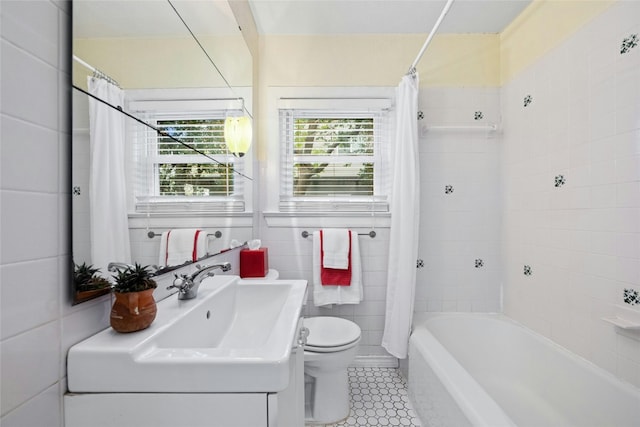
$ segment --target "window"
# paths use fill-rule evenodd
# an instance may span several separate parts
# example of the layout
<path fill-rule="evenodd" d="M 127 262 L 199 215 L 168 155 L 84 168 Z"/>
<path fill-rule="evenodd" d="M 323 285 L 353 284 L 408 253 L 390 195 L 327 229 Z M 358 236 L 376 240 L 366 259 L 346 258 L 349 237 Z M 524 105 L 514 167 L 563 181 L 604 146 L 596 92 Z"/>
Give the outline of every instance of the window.
<path fill-rule="evenodd" d="M 145 121 L 157 128 L 160 132 L 139 124 L 135 125 L 134 138 L 135 210 L 139 212 L 172 212 L 176 211 L 239 212 L 244 211 L 244 178 L 235 172 L 243 173 L 244 159 L 237 158 L 228 152 L 224 139 L 224 121 L 227 110 L 222 109 L 211 111 L 146 112 Z"/>
<path fill-rule="evenodd" d="M 283 157 L 282 161 L 280 211 L 387 211 L 388 176 L 387 155 L 389 142 L 386 109 L 348 109 L 344 110 L 280 108 L 280 126 Z"/>
<path fill-rule="evenodd" d="M 205 119 L 165 119 L 156 121 L 156 127 L 164 133 L 195 148 L 202 153 L 214 159 L 218 157 L 219 164 L 169 137 L 162 134 L 158 135 L 153 165 L 154 171 L 158 178 L 158 196 L 229 196 L 233 194 L 234 181 L 233 164 L 224 163 L 225 159 L 220 157 L 226 155 L 226 148 L 223 137 L 224 119 L 214 118 Z"/>

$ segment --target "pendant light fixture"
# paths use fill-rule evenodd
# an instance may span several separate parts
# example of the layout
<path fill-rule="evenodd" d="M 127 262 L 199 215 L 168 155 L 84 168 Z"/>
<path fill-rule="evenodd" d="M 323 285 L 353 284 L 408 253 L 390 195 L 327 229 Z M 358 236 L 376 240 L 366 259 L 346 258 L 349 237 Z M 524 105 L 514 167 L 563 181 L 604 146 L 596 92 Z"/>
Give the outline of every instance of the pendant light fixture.
<path fill-rule="evenodd" d="M 247 116 L 241 115 L 243 116 L 229 116 L 225 119 L 224 134 L 225 142 L 229 151 L 237 157 L 243 157 L 248 151 L 250 147 L 252 139 L 252 128 L 251 119 Z"/>

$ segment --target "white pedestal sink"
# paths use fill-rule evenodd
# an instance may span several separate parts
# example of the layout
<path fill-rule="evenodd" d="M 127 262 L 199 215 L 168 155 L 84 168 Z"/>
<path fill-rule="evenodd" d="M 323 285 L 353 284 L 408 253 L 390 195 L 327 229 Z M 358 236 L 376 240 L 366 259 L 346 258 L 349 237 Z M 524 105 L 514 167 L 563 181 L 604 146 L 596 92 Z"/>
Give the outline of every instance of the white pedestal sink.
<path fill-rule="evenodd" d="M 237 276 L 218 275 L 204 280 L 200 286 L 198 298 L 182 301 L 174 295 L 158 303 L 158 312 L 154 323 L 145 330 L 128 334 L 118 333 L 109 328 L 72 347 L 68 355 L 68 386 L 71 393 L 64 398 L 69 425 L 81 425 L 91 413 L 103 417 L 116 411 L 125 411 L 131 395 L 148 403 L 153 401 L 157 413 L 166 420 L 171 415 L 161 415 L 165 409 L 192 396 L 207 394 L 205 399 L 212 408 L 216 402 L 224 402 L 219 408 L 232 408 L 235 395 L 244 402 L 239 406 L 245 406 L 247 399 L 266 409 L 269 397 L 289 388 L 294 363 L 291 358 L 295 352 L 300 316 L 307 284 L 306 280 L 287 280 L 239 281 Z M 113 423 L 102 420 L 99 425 L 129 425 Z M 203 417 L 211 422 L 211 414 L 203 411 Z M 120 413 L 119 421 L 132 414 Z M 93 401 L 104 409 L 91 408 Z M 267 422 L 267 411 L 264 425 L 278 425 Z M 113 402 L 113 407 L 103 405 L 107 402 Z M 193 425 L 200 425 L 192 417 Z M 117 396 L 130 396 L 122 400 Z M 301 360 L 301 350 L 296 357 Z"/>

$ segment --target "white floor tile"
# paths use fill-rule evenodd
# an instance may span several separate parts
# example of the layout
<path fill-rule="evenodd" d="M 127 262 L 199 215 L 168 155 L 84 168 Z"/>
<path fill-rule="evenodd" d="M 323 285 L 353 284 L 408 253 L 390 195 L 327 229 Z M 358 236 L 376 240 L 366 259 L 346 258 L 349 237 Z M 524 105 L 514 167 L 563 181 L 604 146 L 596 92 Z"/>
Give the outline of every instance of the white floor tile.
<path fill-rule="evenodd" d="M 414 411 L 408 397 L 406 380 L 401 376 L 398 369 L 392 368 L 354 367 L 349 369 L 349 378 L 351 402 L 350 401 L 351 411 L 349 417 L 339 423 L 324 425 L 324 427 L 338 427 L 357 426 L 361 427 L 380 426 L 398 426 L 421 427 L 420 421 Z M 307 424 L 311 426 L 318 427 L 318 424 Z"/>

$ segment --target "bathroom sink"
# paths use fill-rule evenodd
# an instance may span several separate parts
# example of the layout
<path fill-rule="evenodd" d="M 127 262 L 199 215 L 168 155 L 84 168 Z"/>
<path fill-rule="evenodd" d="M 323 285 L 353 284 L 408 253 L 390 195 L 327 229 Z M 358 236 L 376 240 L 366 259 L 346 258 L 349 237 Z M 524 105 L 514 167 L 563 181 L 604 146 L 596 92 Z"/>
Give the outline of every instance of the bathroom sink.
<path fill-rule="evenodd" d="M 268 280 L 245 282 L 234 276 L 217 275 L 203 280 L 196 299 L 180 301 L 173 295 L 158 303 L 157 317 L 149 328 L 135 333 L 121 334 L 109 328 L 72 347 L 68 355 L 68 384 L 70 392 L 156 392 L 169 393 L 184 392 L 195 393 L 218 392 L 277 392 L 285 389 L 289 382 L 289 359 L 295 338 L 306 289 L 306 280 Z"/>

